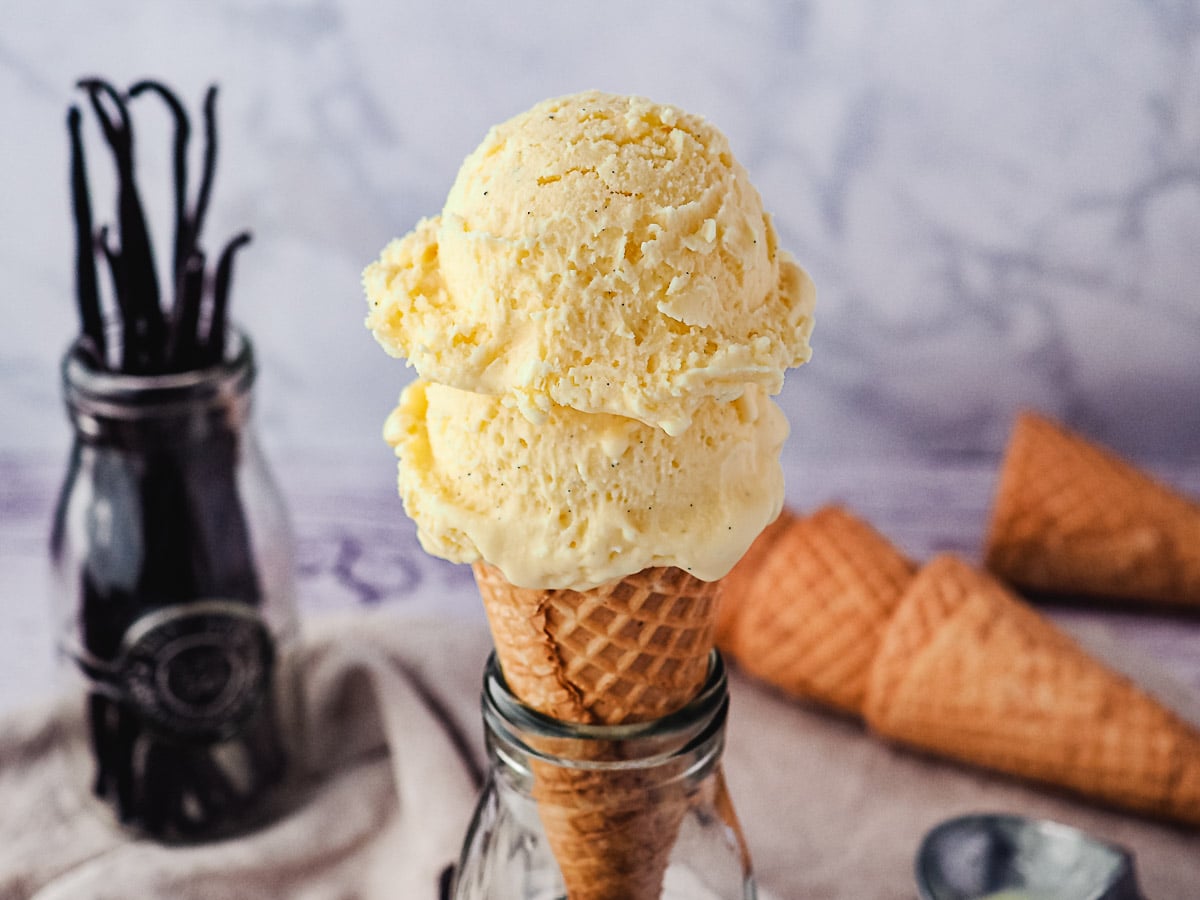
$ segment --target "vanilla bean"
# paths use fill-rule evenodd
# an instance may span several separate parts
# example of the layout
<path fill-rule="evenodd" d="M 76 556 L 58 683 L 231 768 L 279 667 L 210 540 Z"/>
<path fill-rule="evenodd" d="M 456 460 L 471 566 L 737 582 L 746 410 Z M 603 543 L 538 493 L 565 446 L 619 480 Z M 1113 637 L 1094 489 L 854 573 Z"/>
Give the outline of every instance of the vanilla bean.
<path fill-rule="evenodd" d="M 205 255 L 194 250 L 188 258 L 179 282 L 177 304 L 171 321 L 166 355 L 167 367 L 170 371 L 185 371 L 199 364 L 200 349 L 198 339 L 198 327 L 204 284 Z"/>
<path fill-rule="evenodd" d="M 121 337 L 120 370 L 132 374 L 150 374 L 218 363 L 222 360 L 228 328 L 228 305 L 234 255 L 250 238 L 247 232 L 234 237 L 218 257 L 207 314 L 204 308 L 206 294 L 204 258 L 199 241 L 212 193 L 218 149 L 216 116 L 217 86 L 210 86 L 204 97 L 204 143 L 200 182 L 193 205 L 188 206 L 188 148 L 192 128 L 187 112 L 177 95 L 160 81 L 145 79 L 135 82 L 123 97 L 111 84 L 95 77 L 77 82 L 86 93 L 114 159 L 117 175 L 117 242 L 104 227 L 94 242 L 78 111 L 73 110 L 69 121 L 73 142 L 73 182 L 79 250 L 79 298 L 83 342 L 90 356 L 107 359 L 109 349 L 95 267 L 95 255 L 105 256 L 112 280 L 113 303 L 120 315 Z M 171 275 L 172 300 L 169 313 L 164 311 L 150 236 L 136 182 L 133 126 L 127 102 L 149 91 L 166 103 L 174 122 L 173 153 L 174 236 Z"/>
<path fill-rule="evenodd" d="M 233 238 L 226 246 L 219 259 L 215 277 L 213 306 L 209 330 L 206 342 L 205 357 L 207 364 L 216 364 L 223 360 L 226 337 L 226 328 L 228 316 L 228 300 L 232 274 L 234 256 L 239 249 L 250 242 L 251 236 L 249 232 L 243 232 Z"/>
<path fill-rule="evenodd" d="M 135 714 L 121 704 L 113 704 L 113 718 L 115 722 L 108 742 L 114 766 L 113 776 L 119 818 L 122 822 L 131 823 L 137 822 L 141 816 L 137 799 L 139 780 L 133 769 L 133 764 L 136 757 L 136 747 L 142 728 Z"/>
<path fill-rule="evenodd" d="M 123 272 L 124 260 L 120 250 L 111 243 L 108 225 L 100 227 L 96 235 L 94 248 L 105 258 L 109 270 L 112 293 L 121 321 L 121 331 L 119 371 L 132 372 L 137 370 L 137 344 L 128 337 L 138 332 L 138 310 L 122 287 L 125 279 Z"/>
<path fill-rule="evenodd" d="M 207 91 L 204 103 L 205 137 L 205 147 L 201 182 L 191 220 L 190 228 L 193 240 L 197 240 L 201 232 L 209 203 L 215 171 L 217 147 L 216 108 L 217 88 L 214 84 Z"/>
<path fill-rule="evenodd" d="M 276 710 L 270 706 L 265 706 L 253 726 L 244 731 L 245 748 L 247 752 L 247 763 L 250 767 L 255 783 L 273 783 L 280 778 L 287 763 L 285 750 L 280 740 L 280 736 L 284 730 L 276 715 Z"/>
<path fill-rule="evenodd" d="M 76 290 L 82 333 L 91 343 L 91 353 L 102 366 L 106 355 L 106 345 L 103 319 L 98 288 L 92 232 L 92 220 L 90 200 L 87 184 L 86 164 L 81 132 L 81 112 L 73 105 L 68 112 L 68 124 L 71 146 L 71 177 L 73 206 L 76 224 Z"/>
<path fill-rule="evenodd" d="M 175 135 L 173 145 L 173 183 L 175 212 L 172 274 L 175 287 L 178 293 L 192 247 L 193 236 L 190 232 L 187 210 L 186 186 L 187 182 L 187 149 L 190 138 L 190 121 L 181 101 L 168 87 L 157 81 L 145 80 L 133 84 L 127 93 L 133 99 L 148 90 L 156 94 L 166 103 L 175 121 Z M 177 292 L 176 305 L 180 302 Z"/>
<path fill-rule="evenodd" d="M 135 311 L 134 330 L 125 334 L 126 357 L 134 366 L 133 373 L 143 374 L 155 371 L 164 349 L 165 325 L 148 228 L 137 191 L 134 164 L 132 125 L 122 98 L 112 86 L 100 79 L 84 79 L 78 85 L 87 92 L 118 167 L 118 219 L 121 245 L 118 290 L 123 295 L 129 308 Z M 116 121 L 105 107 L 102 98 L 112 104 L 117 113 Z"/>
<path fill-rule="evenodd" d="M 102 797 L 107 796 L 109 783 L 113 776 L 113 762 L 111 756 L 111 742 L 108 737 L 109 727 L 107 721 L 112 701 L 103 694 L 96 692 L 89 695 L 87 703 L 89 736 L 96 753 L 96 769 L 93 785 L 93 792 Z"/>
<path fill-rule="evenodd" d="M 142 795 L 138 805 L 141 825 L 153 834 L 164 834 L 174 826 L 172 812 L 180 806 L 182 787 L 173 769 L 171 756 L 164 745 L 151 741 L 145 749 L 144 763 L 139 781 Z"/>
<path fill-rule="evenodd" d="M 200 813 L 194 817 L 185 817 L 187 812 L 181 809 L 180 827 L 197 833 L 201 833 L 224 819 L 239 801 L 238 793 L 228 775 L 217 762 L 209 748 L 197 749 L 183 749 L 182 754 L 186 756 L 186 770 L 192 778 L 192 786 L 195 792 L 194 799 Z"/>

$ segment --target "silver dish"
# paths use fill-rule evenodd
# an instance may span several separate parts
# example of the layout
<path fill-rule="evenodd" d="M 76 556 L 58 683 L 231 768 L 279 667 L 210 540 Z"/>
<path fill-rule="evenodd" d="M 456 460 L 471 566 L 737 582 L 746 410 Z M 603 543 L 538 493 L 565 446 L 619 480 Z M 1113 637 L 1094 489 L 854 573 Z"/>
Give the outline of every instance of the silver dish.
<path fill-rule="evenodd" d="M 979 814 L 950 819 L 933 828 L 923 839 L 916 858 L 915 875 L 922 900 L 981 900 L 992 896 L 1014 900 L 1143 900 L 1136 882 L 1132 855 L 1126 849 L 1095 839 L 1081 830 L 1048 820 L 1036 820 L 1014 815 Z"/>

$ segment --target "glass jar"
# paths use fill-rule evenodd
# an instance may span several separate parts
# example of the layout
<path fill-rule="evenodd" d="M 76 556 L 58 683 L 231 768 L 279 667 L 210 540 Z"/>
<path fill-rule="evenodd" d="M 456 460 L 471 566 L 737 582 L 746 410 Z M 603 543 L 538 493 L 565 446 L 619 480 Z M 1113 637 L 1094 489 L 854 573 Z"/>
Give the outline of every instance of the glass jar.
<path fill-rule="evenodd" d="M 232 337 L 225 362 L 208 368 L 166 375 L 134 376 L 99 370 L 79 344 L 67 353 L 62 368 L 65 401 L 74 433 L 69 465 L 55 515 L 51 543 L 60 665 L 69 691 L 81 703 L 89 750 L 75 767 L 82 783 L 121 823 L 139 834 L 169 842 L 213 839 L 250 828 L 279 812 L 300 741 L 299 691 L 293 662 L 299 629 L 295 603 L 293 538 L 283 501 L 254 439 L 249 417 L 255 369 L 252 343 L 241 334 Z"/>
<path fill-rule="evenodd" d="M 454 900 L 734 900 L 752 900 L 757 896 L 748 851 L 730 799 L 721 766 L 728 705 L 728 689 L 723 661 L 714 651 L 708 679 L 698 696 L 681 710 L 655 721 L 623 725 L 580 725 L 549 718 L 522 704 L 508 689 L 494 654 L 485 670 L 482 704 L 490 773 L 463 845 L 452 894 Z"/>

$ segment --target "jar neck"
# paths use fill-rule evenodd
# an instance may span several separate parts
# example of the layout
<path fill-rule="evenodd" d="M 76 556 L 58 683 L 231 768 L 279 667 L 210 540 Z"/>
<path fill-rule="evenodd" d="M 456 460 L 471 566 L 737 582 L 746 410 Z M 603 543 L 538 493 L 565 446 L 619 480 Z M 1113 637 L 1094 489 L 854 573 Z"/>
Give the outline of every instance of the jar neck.
<path fill-rule="evenodd" d="M 154 375 L 131 375 L 99 369 L 80 343 L 72 344 L 61 365 L 65 404 L 77 438 L 84 443 L 139 449 L 153 444 L 178 444 L 202 439 L 218 431 L 240 431 L 248 417 L 251 392 L 256 373 L 252 343 L 243 333 L 232 334 L 225 360 L 216 365 L 182 372 Z"/>
<path fill-rule="evenodd" d="M 525 705 L 509 689 L 494 653 L 490 656 L 485 672 L 482 696 L 483 717 L 493 773 L 518 790 L 528 792 L 533 768 L 548 765 L 562 769 L 597 773 L 638 772 L 648 784 L 665 783 L 682 778 L 701 779 L 717 766 L 724 748 L 724 737 L 728 708 L 728 687 L 725 667 L 719 652 L 712 651 L 708 678 L 695 698 L 679 710 L 655 720 L 617 725 L 579 724 L 551 718 Z"/>

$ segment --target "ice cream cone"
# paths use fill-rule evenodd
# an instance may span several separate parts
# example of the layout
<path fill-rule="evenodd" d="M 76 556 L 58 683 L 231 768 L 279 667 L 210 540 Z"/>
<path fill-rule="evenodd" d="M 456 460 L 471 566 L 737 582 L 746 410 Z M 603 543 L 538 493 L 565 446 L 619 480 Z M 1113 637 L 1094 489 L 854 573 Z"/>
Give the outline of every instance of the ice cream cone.
<path fill-rule="evenodd" d="M 1018 587 L 1038 592 L 1143 601 L 1176 606 L 1200 606 L 1200 505 L 1170 490 L 1129 463 L 1040 416 L 1026 413 L 1017 420 L 998 484 L 985 552 L 987 568 Z"/>
<path fill-rule="evenodd" d="M 758 562 L 756 570 L 734 585 L 724 584 L 722 603 L 737 609 L 735 623 L 728 629 L 730 653 L 744 670 L 792 695 L 816 701 L 853 714 L 861 713 L 871 662 L 900 595 L 914 574 L 915 566 L 871 526 L 840 507 L 831 506 L 787 523 Z"/>
<path fill-rule="evenodd" d="M 1102 802 L 1159 817 L 1200 825 L 1200 734 L 1129 681 L 1092 658 L 1062 632 L 991 577 L 951 556 L 940 556 L 919 571 L 898 606 L 872 668 L 865 708 L 867 722 L 884 737 L 1021 777 L 1064 787 Z"/>
<path fill-rule="evenodd" d="M 473 567 L 492 631 L 498 659 L 510 689 L 528 706 L 556 719 L 585 724 L 617 724 L 653 720 L 681 708 L 696 695 L 707 676 L 715 622 L 718 584 L 700 581 L 678 568 L 651 568 L 587 591 L 526 589 L 512 586 L 495 567 L 479 562 Z M 570 900 L 657 900 L 672 847 L 687 804 L 683 794 L 650 790 L 636 770 L 615 772 L 578 770 L 536 763 L 534 792 L 547 838 L 564 878 Z M 598 747 L 593 751 L 605 758 L 619 747 Z"/>
<path fill-rule="evenodd" d="M 733 638 L 739 620 L 748 602 L 747 598 L 753 596 L 758 578 L 764 562 L 773 551 L 775 542 L 796 520 L 796 515 L 789 509 L 785 507 L 774 521 L 763 530 L 733 569 L 723 578 L 716 625 L 715 640 L 718 647 L 732 655 L 734 651 Z"/>

